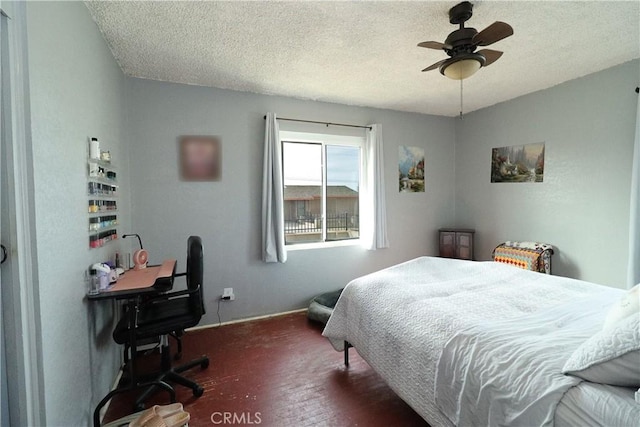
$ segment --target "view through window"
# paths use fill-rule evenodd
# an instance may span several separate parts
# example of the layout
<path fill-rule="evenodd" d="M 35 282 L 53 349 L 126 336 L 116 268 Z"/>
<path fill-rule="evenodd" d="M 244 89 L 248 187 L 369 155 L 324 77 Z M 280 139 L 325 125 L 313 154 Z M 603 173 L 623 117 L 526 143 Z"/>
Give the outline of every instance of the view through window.
<path fill-rule="evenodd" d="M 358 239 L 360 235 L 359 226 L 359 209 L 361 158 L 361 145 L 356 143 L 283 141 L 284 208 L 285 228 L 285 244 L 308 243 Z"/>

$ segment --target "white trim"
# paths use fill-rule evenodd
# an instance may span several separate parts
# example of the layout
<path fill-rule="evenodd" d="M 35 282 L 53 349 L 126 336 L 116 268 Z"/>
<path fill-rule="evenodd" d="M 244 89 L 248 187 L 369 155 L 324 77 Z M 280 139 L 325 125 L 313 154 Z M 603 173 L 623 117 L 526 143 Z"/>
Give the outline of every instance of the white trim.
<path fill-rule="evenodd" d="M 287 251 L 295 251 L 317 249 L 340 247 L 355 246 L 361 246 L 363 242 L 359 239 L 349 239 L 333 241 L 317 242 L 309 243 L 305 243 L 287 244 Z"/>
<path fill-rule="evenodd" d="M 12 410 L 12 417 L 16 417 L 19 425 L 42 425 L 46 424 L 44 399 L 38 294 L 37 255 L 35 244 L 35 227 L 33 189 L 33 171 L 30 118 L 26 21 L 26 4 L 22 2 L 12 2 L 11 18 L 9 28 L 9 71 L 11 82 L 10 104 L 11 108 L 11 141 L 8 145 L 10 150 L 7 154 L 9 178 L 8 186 L 14 191 L 13 205 L 9 208 L 15 211 L 15 221 L 13 229 L 15 244 L 12 250 L 17 254 L 12 285 L 12 299 L 11 303 L 16 311 L 16 329 L 10 338 L 18 356 L 18 372 L 14 372 L 18 379 L 18 395 L 13 397 L 17 402 L 18 413 Z"/>
<path fill-rule="evenodd" d="M 212 324 L 197 326 L 190 328 L 186 329 L 187 332 L 219 327 L 222 326 L 235 324 L 248 322 L 282 316 L 291 314 L 300 313 L 307 311 L 307 308 L 298 309 L 284 312 L 253 317 L 235 320 L 224 322 L 217 324 Z"/>

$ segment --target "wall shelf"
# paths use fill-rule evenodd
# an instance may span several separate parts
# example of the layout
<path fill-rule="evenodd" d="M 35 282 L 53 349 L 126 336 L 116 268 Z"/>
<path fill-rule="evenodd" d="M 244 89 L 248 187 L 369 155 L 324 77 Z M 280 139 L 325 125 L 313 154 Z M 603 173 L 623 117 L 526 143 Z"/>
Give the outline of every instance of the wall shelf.
<path fill-rule="evenodd" d="M 94 235 L 99 234 L 104 231 L 116 229 L 119 224 L 117 223 L 117 219 L 115 219 L 115 220 L 103 223 L 107 225 L 99 225 L 102 223 L 98 223 L 90 222 L 89 225 L 89 231 L 90 235 Z M 92 219 L 101 218 L 99 217 L 93 217 Z M 115 223 L 112 222 L 115 221 Z"/>
<path fill-rule="evenodd" d="M 118 238 L 118 234 L 117 229 L 119 224 L 118 211 L 118 198 L 117 169 L 111 162 L 98 159 L 87 158 L 87 190 L 88 200 L 85 208 L 87 212 L 89 237 L 89 247 L 93 249 L 101 247 Z"/>
<path fill-rule="evenodd" d="M 111 186 L 118 188 L 117 180 L 99 176 L 91 176 L 90 175 L 89 180 L 94 182 Z"/>
<path fill-rule="evenodd" d="M 94 216 L 99 215 L 105 215 L 109 213 L 115 213 L 118 211 L 117 206 L 117 200 L 113 197 L 109 197 L 105 200 L 96 197 L 97 198 L 89 199 L 87 209 L 89 214 Z"/>
<path fill-rule="evenodd" d="M 89 212 L 88 211 L 88 215 L 91 217 L 96 217 L 109 215 L 113 214 L 117 214 L 119 212 L 116 210 L 103 210 L 105 211 Z"/>
<path fill-rule="evenodd" d="M 88 158 L 88 163 L 90 167 L 91 164 L 95 164 L 99 166 L 110 170 L 115 172 L 116 168 L 110 161 L 107 161 L 99 159 Z"/>

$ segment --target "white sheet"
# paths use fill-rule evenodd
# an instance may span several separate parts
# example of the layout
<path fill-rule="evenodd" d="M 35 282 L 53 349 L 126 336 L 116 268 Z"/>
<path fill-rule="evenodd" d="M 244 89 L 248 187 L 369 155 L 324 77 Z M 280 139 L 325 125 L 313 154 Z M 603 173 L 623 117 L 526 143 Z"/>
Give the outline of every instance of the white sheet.
<path fill-rule="evenodd" d="M 389 385 L 394 391 L 434 427 L 451 424 L 435 406 L 433 394 L 436 364 L 444 344 L 458 330 L 484 321 L 511 318 L 595 293 L 608 288 L 584 282 L 522 270 L 505 264 L 490 262 L 475 262 L 438 258 L 422 257 L 354 280 L 345 288 L 324 331 L 336 349 L 341 350 L 343 339 L 355 345 L 358 352 Z"/>
<path fill-rule="evenodd" d="M 510 425 L 533 426 L 548 426 L 553 425 L 556 406 L 568 390 L 581 382 L 580 378 L 562 374 L 562 366 L 575 350 L 592 335 L 601 330 L 608 308 L 619 299 L 619 293 L 613 289 L 565 304 L 505 321 L 487 322 L 459 331 L 446 343 L 439 361 L 436 377 L 435 397 L 438 408 L 456 425 L 501 426 Z"/>
<path fill-rule="evenodd" d="M 586 381 L 569 390 L 557 406 L 555 416 L 555 427 L 596 426 L 619 427 L 637 427 L 640 423 L 640 403 L 635 402 L 634 395 L 635 389 L 591 383 Z"/>

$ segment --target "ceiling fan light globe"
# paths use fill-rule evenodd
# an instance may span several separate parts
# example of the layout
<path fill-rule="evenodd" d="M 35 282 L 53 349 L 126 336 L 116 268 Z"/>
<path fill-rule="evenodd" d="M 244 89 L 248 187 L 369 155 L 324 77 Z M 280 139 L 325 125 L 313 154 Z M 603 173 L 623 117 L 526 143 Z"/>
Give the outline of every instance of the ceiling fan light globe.
<path fill-rule="evenodd" d="M 442 64 L 444 65 L 441 70 L 441 73 L 447 77 L 454 80 L 462 80 L 467 78 L 473 75 L 481 68 L 482 64 L 480 61 L 474 58 L 465 59 L 447 64 Z"/>

